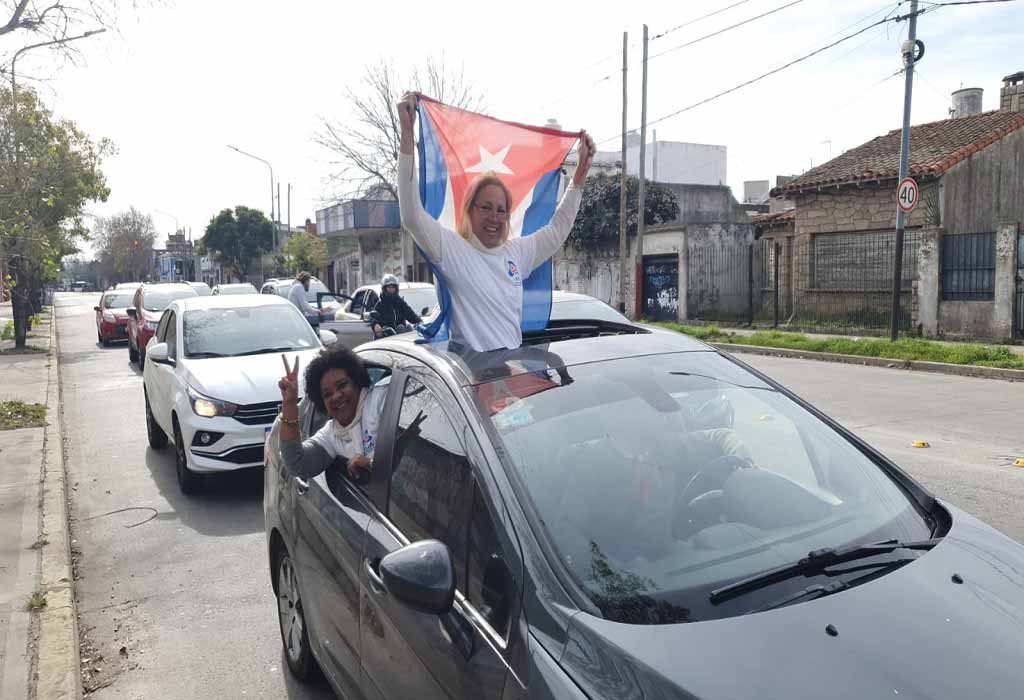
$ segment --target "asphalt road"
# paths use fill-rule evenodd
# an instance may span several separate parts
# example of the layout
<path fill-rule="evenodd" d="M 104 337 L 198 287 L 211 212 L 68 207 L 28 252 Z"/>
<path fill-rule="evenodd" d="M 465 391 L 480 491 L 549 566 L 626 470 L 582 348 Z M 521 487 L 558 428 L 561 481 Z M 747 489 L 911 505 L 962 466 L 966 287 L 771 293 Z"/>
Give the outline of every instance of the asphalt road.
<path fill-rule="evenodd" d="M 291 681 L 282 657 L 266 561 L 260 473 L 235 473 L 218 478 L 200 495 L 185 498 L 177 489 L 172 450 L 152 451 L 146 441 L 141 377 L 123 344 L 105 350 L 96 341 L 93 307 L 99 295 L 63 294 L 56 299 L 76 572 L 86 688 L 98 688 L 92 698 L 328 698 L 331 693 L 323 686 L 308 688 Z M 1024 384 L 806 361 L 744 356 L 744 360 L 781 381 L 881 449 L 941 497 L 968 510 L 1020 541 L 1024 541 L 1024 469 L 1011 467 L 1014 457 L 1024 457 Z M 920 451 L 909 446 L 913 439 L 926 439 L 932 447 Z"/>
<path fill-rule="evenodd" d="M 99 688 L 90 698 L 188 698 L 333 698 L 325 685 L 309 688 L 293 682 L 283 661 L 266 555 L 262 507 L 262 473 L 251 471 L 224 475 L 195 497 L 182 496 L 177 487 L 172 448 L 156 452 L 147 446 L 141 373 L 129 363 L 126 344 L 103 349 L 97 342 L 93 309 L 99 294 L 60 294 L 56 299 L 71 507 L 73 547 L 86 689 Z"/>

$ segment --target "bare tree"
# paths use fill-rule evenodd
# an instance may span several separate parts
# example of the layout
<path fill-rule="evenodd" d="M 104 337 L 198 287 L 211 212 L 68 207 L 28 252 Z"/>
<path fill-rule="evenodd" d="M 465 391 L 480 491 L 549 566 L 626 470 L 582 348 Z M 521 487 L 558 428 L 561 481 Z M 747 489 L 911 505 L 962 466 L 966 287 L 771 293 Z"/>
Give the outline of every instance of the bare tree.
<path fill-rule="evenodd" d="M 483 98 L 474 84 L 466 79 L 463 69 L 446 66 L 443 58 L 429 57 L 423 66 L 403 75 L 385 58 L 367 66 L 361 84 L 356 88 L 347 88 L 345 96 L 351 115 L 343 118 L 320 117 L 321 125 L 313 140 L 331 155 L 330 164 L 338 169 L 327 179 L 335 194 L 381 192 L 397 200 L 396 172 L 400 138 L 400 126 L 394 107 L 406 90 L 419 91 L 452 106 L 474 111 L 483 110 Z"/>

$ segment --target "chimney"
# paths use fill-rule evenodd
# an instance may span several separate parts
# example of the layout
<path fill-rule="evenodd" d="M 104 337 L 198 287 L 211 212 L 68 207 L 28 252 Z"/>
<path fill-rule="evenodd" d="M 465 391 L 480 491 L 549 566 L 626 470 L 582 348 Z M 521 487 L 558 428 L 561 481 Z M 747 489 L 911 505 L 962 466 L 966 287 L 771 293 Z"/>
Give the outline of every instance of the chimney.
<path fill-rule="evenodd" d="M 952 106 L 950 110 L 950 114 L 952 118 L 956 118 L 974 115 L 982 112 L 983 92 L 983 88 L 962 88 L 952 93 Z"/>
<path fill-rule="evenodd" d="M 1001 92 L 1000 109 L 1004 111 L 1020 112 L 1024 112 L 1024 71 L 1020 71 L 1003 78 L 1003 85 Z"/>

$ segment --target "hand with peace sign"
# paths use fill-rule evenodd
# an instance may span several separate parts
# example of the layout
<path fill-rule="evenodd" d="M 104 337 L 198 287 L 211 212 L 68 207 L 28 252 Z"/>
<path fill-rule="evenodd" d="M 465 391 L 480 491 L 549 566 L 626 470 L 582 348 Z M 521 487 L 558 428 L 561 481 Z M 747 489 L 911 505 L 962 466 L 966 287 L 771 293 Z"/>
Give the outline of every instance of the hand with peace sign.
<path fill-rule="evenodd" d="M 280 379 L 278 384 L 282 397 L 282 411 L 286 417 L 290 417 L 287 410 L 290 406 L 297 408 L 298 402 L 298 381 L 299 359 L 296 355 L 294 368 L 290 367 L 287 358 L 282 353 L 282 359 L 285 370 L 284 376 Z M 297 418 L 297 410 L 292 415 Z"/>

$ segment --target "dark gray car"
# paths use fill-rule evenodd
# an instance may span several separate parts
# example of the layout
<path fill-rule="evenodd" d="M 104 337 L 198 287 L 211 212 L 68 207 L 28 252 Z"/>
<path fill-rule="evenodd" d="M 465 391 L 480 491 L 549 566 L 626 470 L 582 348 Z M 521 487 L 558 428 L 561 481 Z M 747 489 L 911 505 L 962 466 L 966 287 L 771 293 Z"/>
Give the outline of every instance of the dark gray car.
<path fill-rule="evenodd" d="M 268 442 L 264 505 L 272 585 L 276 591 L 286 658 L 293 673 L 306 679 L 321 669 L 336 692 L 345 698 L 907 698 L 1018 697 L 1024 680 L 1024 547 L 933 496 L 882 455 L 769 379 L 727 355 L 682 335 L 617 323 L 564 321 L 528 338 L 521 349 L 480 354 L 392 338 L 358 349 L 375 382 L 388 386 L 370 479 L 354 484 L 337 465 L 307 482 L 290 475 L 280 460 L 276 424 Z M 301 433 L 307 437 L 326 420 L 303 401 Z"/>

